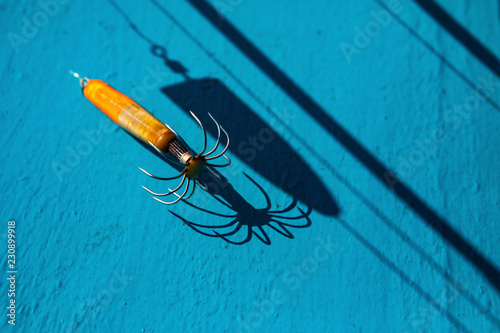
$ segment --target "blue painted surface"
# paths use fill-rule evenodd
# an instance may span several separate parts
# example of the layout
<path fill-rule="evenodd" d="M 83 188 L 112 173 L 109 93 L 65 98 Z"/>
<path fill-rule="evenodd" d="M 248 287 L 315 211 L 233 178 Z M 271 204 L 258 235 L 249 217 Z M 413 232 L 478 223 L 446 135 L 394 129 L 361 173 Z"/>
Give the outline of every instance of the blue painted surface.
<path fill-rule="evenodd" d="M 116 5 L 109 1 L 74 1 L 44 9 L 35 1 L 4 2 L 0 6 L 2 22 L 1 149 L 1 275 L 2 331 L 39 332 L 186 332 L 190 331 L 245 332 L 412 332 L 499 331 L 499 193 L 500 79 L 493 63 L 486 64 L 414 1 L 386 2 L 397 14 L 383 16 L 384 2 L 372 0 L 345 2 L 216 1 L 207 3 L 224 15 L 220 16 L 193 2 L 124 1 Z M 218 214 L 238 215 L 232 227 L 218 229 L 227 232 L 241 224 L 253 225 L 252 239 L 242 245 L 232 245 L 221 239 L 200 234 L 169 212 L 201 225 L 223 225 L 235 219 L 207 213 L 183 203 L 168 208 L 154 201 L 139 185 L 163 191 L 173 184 L 154 181 L 138 171 L 138 165 L 163 176 L 176 171 L 119 129 L 83 97 L 69 69 L 105 81 L 134 98 L 161 119 L 169 123 L 197 149 L 201 148 L 201 132 L 187 113 L 189 107 L 205 119 L 207 110 L 216 115 L 233 139 L 229 154 L 234 164 L 221 171 L 231 185 L 212 185 L 231 206 L 232 210 L 200 190 L 189 202 Z M 440 0 L 435 2 L 496 58 L 500 58 L 498 1 L 473 2 Z M 16 220 L 17 264 L 16 327 L 7 324 L 7 221 Z M 297 200 L 289 212 L 276 213 L 294 239 L 270 219 L 270 211 L 281 210 Z M 373 10 L 383 25 L 369 37 L 357 36 L 356 29 L 375 28 Z M 244 240 L 248 229 L 243 225 L 229 240 Z M 357 52 L 344 56 L 346 44 L 358 46 Z M 41 26 L 32 31 L 23 29 L 27 20 Z M 474 92 L 486 84 L 487 100 Z M 285 220 L 303 213 L 310 219 Z M 214 236 L 212 227 L 198 229 Z M 186 71 L 189 80 L 171 69 Z M 210 143 L 214 144 L 214 128 L 210 128 Z M 272 206 L 266 210 L 265 191 Z"/>

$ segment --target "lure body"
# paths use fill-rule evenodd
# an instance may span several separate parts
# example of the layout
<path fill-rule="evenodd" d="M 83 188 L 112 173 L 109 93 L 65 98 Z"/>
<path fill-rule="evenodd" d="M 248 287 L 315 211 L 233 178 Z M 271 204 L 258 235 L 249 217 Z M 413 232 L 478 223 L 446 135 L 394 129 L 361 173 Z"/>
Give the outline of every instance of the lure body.
<path fill-rule="evenodd" d="M 85 97 L 97 107 L 119 126 L 128 132 L 144 142 L 153 144 L 157 149 L 163 153 L 168 153 L 169 144 L 176 139 L 175 134 L 164 124 L 136 102 L 134 100 L 118 91 L 106 83 L 100 80 L 93 79 L 88 81 L 83 90 Z"/>
<path fill-rule="evenodd" d="M 202 128 L 204 136 L 204 147 L 200 153 L 195 154 L 178 134 L 168 125 L 163 123 L 132 99 L 113 88 L 101 80 L 82 78 L 76 73 L 71 73 L 80 80 L 80 86 L 82 87 L 84 96 L 119 126 L 140 140 L 152 146 L 159 153 L 169 161 L 184 167 L 183 171 L 175 177 L 157 177 L 141 168 L 139 169 L 151 177 L 160 180 L 170 180 L 183 177 L 180 184 L 175 189 L 165 193 L 156 193 L 143 186 L 147 191 L 156 196 L 167 196 L 173 194 L 179 198 L 171 202 L 166 202 L 156 197 L 152 197 L 163 204 L 173 204 L 184 198 L 188 198 L 193 194 L 196 184 L 206 190 L 207 188 L 200 176 L 203 171 L 207 170 L 217 177 L 220 177 L 209 167 L 224 167 L 230 165 L 231 161 L 224 155 L 229 145 L 229 137 L 227 133 L 210 114 L 218 129 L 218 137 L 215 147 L 206 154 L 207 138 L 206 131 L 198 118 L 191 111 L 191 114 Z M 213 156 L 208 157 L 215 152 L 219 146 L 221 130 L 226 134 L 227 142 L 223 151 Z M 227 163 L 220 165 L 209 163 L 209 160 L 215 159 L 221 156 L 226 159 Z M 187 184 L 181 196 L 176 193 L 187 180 Z M 191 193 L 186 196 L 191 183 L 192 187 Z M 169 156 L 170 152 L 177 160 Z"/>

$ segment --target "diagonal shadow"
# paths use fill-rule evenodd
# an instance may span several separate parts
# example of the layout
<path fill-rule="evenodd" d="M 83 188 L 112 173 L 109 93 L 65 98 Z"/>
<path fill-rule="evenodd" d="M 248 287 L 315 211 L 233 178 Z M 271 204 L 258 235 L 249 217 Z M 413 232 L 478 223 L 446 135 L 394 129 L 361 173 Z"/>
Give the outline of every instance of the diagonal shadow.
<path fill-rule="evenodd" d="M 480 61 L 494 73 L 498 76 L 500 76 L 500 60 L 483 44 L 470 33 L 438 4 L 432 0 L 414 0 L 417 4 L 460 43 Z"/>
<path fill-rule="evenodd" d="M 404 21 L 403 21 L 399 15 L 394 15 L 393 18 L 397 20 L 407 31 L 429 50 L 433 54 L 445 65 L 450 69 L 468 85 L 475 91 L 476 91 L 493 107 L 500 112 L 500 106 L 491 98 L 489 94 L 484 92 L 474 83 L 468 78 L 455 66 L 446 58 L 441 54 L 428 42 L 421 36 L 417 32 L 417 31 L 410 26 Z M 373 0 L 378 4 L 387 11 L 390 12 L 389 7 L 381 0 Z"/>
<path fill-rule="evenodd" d="M 480 271 L 496 290 L 500 292 L 500 272 L 489 259 L 484 256 L 475 248 L 443 218 L 432 209 L 415 193 L 405 184 L 399 180 L 395 183 L 389 178 L 393 174 L 385 165 L 374 156 L 344 128 L 332 118 L 328 114 L 322 107 L 268 58 L 245 36 L 233 25 L 218 12 L 206 0 L 186 0 L 223 35 L 231 42 L 273 81 L 292 99 L 306 111 L 334 138 L 341 144 L 379 180 L 384 186 L 393 191 L 396 196 L 404 202 L 430 227 L 458 251 L 467 260 Z"/>
<path fill-rule="evenodd" d="M 452 312 L 434 299 L 433 299 L 431 295 L 427 293 L 419 283 L 413 280 L 396 265 L 385 255 L 365 238 L 354 228 L 341 218 L 337 220 L 342 227 L 343 227 L 361 243 L 366 247 L 383 263 L 392 271 L 400 277 L 403 282 L 413 289 L 420 295 L 439 313 L 443 313 L 450 322 L 461 332 L 472 332 L 464 326 Z M 425 330 L 425 326 L 419 331 L 422 332 Z"/>

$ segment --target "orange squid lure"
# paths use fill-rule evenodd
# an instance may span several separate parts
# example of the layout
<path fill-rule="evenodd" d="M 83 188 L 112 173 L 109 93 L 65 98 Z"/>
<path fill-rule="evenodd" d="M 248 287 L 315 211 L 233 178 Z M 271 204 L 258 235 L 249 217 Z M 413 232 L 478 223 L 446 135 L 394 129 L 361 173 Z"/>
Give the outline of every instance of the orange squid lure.
<path fill-rule="evenodd" d="M 204 145 L 202 151 L 196 154 L 177 133 L 168 124 L 163 123 L 132 99 L 118 91 L 103 81 L 95 79 L 82 78 L 76 73 L 70 72 L 80 80 L 80 85 L 83 91 L 84 96 L 119 126 L 129 133 L 150 146 L 169 161 L 184 168 L 179 175 L 172 177 L 158 177 L 141 168 L 138 168 L 149 176 L 159 180 L 172 180 L 182 177 L 180 184 L 175 188 L 165 193 L 157 193 L 144 186 L 142 187 L 153 195 L 155 199 L 164 204 L 171 205 L 182 199 L 187 199 L 193 195 L 197 183 L 203 189 L 207 191 L 207 187 L 201 177 L 202 172 L 208 170 L 213 176 L 220 177 L 210 167 L 226 167 L 232 162 L 225 154 L 229 146 L 229 136 L 222 126 L 209 114 L 216 125 L 218 130 L 218 135 L 216 143 L 213 149 L 205 153 L 207 146 L 207 136 L 204 126 L 191 110 L 191 114 L 201 127 L 204 137 Z M 221 140 L 221 131 L 225 134 L 227 141 L 226 145 L 220 153 L 215 154 Z M 209 161 L 222 157 L 227 161 L 223 164 L 213 164 Z M 177 196 L 175 200 L 169 202 L 157 198 L 173 195 Z M 177 193 L 187 181 L 181 195 Z M 192 185 L 191 193 L 187 194 Z"/>

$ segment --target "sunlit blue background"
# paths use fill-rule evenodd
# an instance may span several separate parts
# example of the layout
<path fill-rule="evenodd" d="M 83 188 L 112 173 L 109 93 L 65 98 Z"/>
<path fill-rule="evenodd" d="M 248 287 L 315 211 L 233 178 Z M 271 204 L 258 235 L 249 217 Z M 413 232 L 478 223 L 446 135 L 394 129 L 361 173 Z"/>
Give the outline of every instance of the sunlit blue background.
<path fill-rule="evenodd" d="M 13 329 L 7 323 L 7 221 L 16 220 L 17 261 L 16 330 L 28 332 L 450 332 L 460 331 L 491 332 L 500 330 L 499 140 L 500 136 L 500 10 L 498 1 L 374 1 L 226 1 L 29 1 L 2 1 L 1 5 L 1 163 L 0 225 L 1 249 L 0 330 Z M 153 200 L 140 184 L 162 192 L 175 184 L 152 180 L 138 170 L 138 166 L 165 177 L 177 172 L 117 127 L 84 98 L 70 70 L 109 82 L 175 128 L 196 150 L 202 147 L 202 133 L 187 112 L 188 106 L 210 126 L 209 146 L 215 143 L 213 124 L 205 121 L 210 110 L 230 133 L 232 166 L 220 171 L 231 183 L 222 189 L 232 210 L 201 190 L 188 201 L 209 213 L 182 202 L 169 208 Z M 187 220 L 206 226 L 236 222 L 224 232 L 241 227 L 228 241 L 245 241 L 241 246 L 196 232 L 168 210 Z M 275 222 L 266 221 L 271 211 L 283 210 L 292 203 L 291 209 L 275 219 L 296 225 L 285 227 L 294 239 Z M 246 151 L 251 138 L 260 135 L 271 142 L 254 146 L 254 154 Z M 216 237 L 210 227 L 199 230 Z M 266 210 L 265 191 L 272 205 Z M 283 219 L 302 215 L 301 209 L 308 218 Z M 238 215 L 235 219 L 212 214 Z M 477 87 L 490 98 L 476 94 Z"/>

